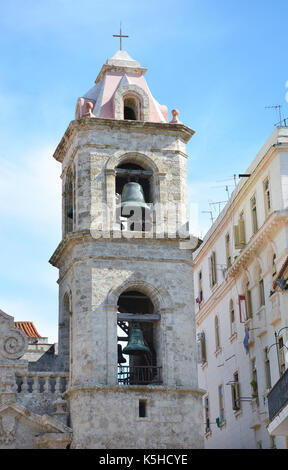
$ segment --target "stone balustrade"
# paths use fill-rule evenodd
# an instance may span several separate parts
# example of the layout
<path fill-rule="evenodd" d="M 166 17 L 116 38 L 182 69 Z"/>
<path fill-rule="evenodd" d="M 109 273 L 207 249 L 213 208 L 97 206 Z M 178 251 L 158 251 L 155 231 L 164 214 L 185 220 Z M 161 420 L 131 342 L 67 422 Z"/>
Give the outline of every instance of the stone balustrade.
<path fill-rule="evenodd" d="M 61 394 L 65 392 L 67 388 L 69 374 L 64 372 L 32 372 L 30 373 L 26 373 L 22 375 L 16 375 L 16 380 L 15 389 L 16 393 L 26 394 L 31 393 L 40 393 Z"/>

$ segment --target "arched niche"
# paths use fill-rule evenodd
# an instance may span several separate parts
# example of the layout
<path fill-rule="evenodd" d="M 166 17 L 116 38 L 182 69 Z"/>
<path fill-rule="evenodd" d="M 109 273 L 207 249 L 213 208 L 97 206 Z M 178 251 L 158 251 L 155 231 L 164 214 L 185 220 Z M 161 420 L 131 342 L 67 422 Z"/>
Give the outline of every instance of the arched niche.
<path fill-rule="evenodd" d="M 148 121 L 150 113 L 149 100 L 148 94 L 140 87 L 136 85 L 129 84 L 119 87 L 115 93 L 114 100 L 114 115 L 115 119 L 125 119 L 125 101 L 126 103 L 126 107 L 129 107 L 134 114 L 136 120 Z"/>

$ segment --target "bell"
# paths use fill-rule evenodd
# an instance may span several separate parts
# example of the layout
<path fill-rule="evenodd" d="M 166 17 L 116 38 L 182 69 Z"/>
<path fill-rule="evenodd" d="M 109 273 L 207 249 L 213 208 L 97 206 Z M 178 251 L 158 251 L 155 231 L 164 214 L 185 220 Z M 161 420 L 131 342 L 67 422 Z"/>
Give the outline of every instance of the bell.
<path fill-rule="evenodd" d="M 144 192 L 142 186 L 138 183 L 134 182 L 130 182 L 125 184 L 122 191 L 121 200 L 121 208 L 127 207 L 131 207 L 132 210 L 133 208 L 134 207 L 140 207 L 144 209 L 150 209 L 148 205 L 145 202 Z"/>
<path fill-rule="evenodd" d="M 71 207 L 67 212 L 67 217 L 71 219 L 73 219 L 73 210 Z"/>
<path fill-rule="evenodd" d="M 138 322 L 131 327 L 131 328 L 129 332 L 129 337 L 127 346 L 123 349 L 123 354 L 134 355 L 139 355 L 150 352 L 150 349 L 144 343 L 143 333 Z"/>
<path fill-rule="evenodd" d="M 122 352 L 122 348 L 121 344 L 118 344 L 118 364 L 126 363 L 127 362 L 125 358 L 123 356 Z"/>

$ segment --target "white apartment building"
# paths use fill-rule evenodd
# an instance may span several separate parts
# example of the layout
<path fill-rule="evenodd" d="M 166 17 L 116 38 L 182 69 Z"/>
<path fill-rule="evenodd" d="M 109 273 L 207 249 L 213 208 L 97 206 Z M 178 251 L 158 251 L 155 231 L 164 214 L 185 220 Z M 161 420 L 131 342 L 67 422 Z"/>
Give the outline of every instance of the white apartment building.
<path fill-rule="evenodd" d="M 194 273 L 196 306 L 196 322 L 199 358 L 198 372 L 199 386 L 207 392 L 203 398 L 205 443 L 205 448 L 287 448 L 287 439 L 282 431 L 278 433 L 274 425 L 274 435 L 268 432 L 269 419 L 267 394 L 287 369 L 288 309 L 288 292 L 285 279 L 278 277 L 284 268 L 288 253 L 288 127 L 277 127 L 251 164 L 235 189 L 230 199 L 204 238 L 203 243 L 194 254 Z"/>

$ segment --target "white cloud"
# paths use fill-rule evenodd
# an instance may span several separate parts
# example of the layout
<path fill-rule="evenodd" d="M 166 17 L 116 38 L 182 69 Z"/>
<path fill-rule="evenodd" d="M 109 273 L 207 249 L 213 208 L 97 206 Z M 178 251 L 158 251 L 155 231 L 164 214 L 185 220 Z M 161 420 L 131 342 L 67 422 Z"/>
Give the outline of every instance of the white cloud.
<path fill-rule="evenodd" d="M 19 219 L 19 228 L 24 226 L 40 230 L 55 231 L 59 232 L 61 211 L 61 182 L 59 177 L 61 170 L 61 165 L 52 158 L 53 149 L 49 146 L 39 149 L 34 149 L 29 152 L 29 156 L 12 159 L 13 155 L 8 156 L 11 158 L 0 158 L 0 213 L 3 222 L 3 217 L 14 217 L 16 224 Z"/>

